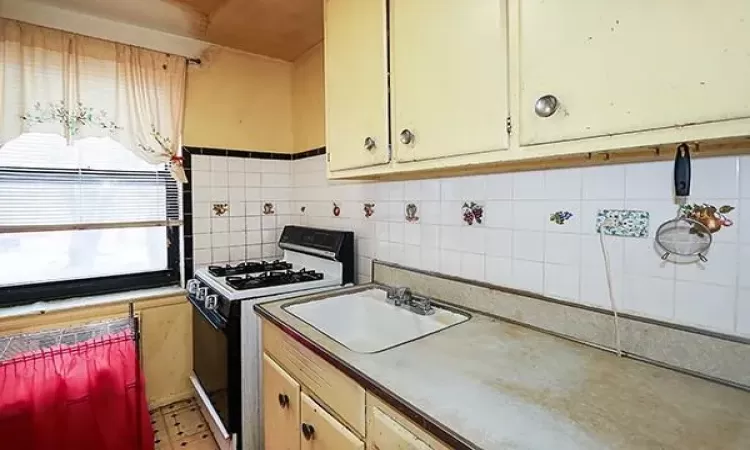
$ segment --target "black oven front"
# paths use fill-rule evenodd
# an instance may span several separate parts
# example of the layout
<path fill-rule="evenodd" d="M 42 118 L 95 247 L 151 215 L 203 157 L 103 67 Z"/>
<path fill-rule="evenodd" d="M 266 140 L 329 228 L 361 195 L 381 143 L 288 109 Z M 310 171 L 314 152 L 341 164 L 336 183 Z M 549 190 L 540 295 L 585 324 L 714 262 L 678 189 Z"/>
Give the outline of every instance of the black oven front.
<path fill-rule="evenodd" d="M 202 284 L 199 288 L 187 295 L 193 307 L 193 371 L 204 393 L 229 436 L 236 434 L 240 443 L 242 422 L 241 403 L 241 359 L 240 303 L 227 301 L 218 295 L 207 303 L 206 298 L 216 294 Z M 200 287 L 207 290 L 199 293 Z"/>

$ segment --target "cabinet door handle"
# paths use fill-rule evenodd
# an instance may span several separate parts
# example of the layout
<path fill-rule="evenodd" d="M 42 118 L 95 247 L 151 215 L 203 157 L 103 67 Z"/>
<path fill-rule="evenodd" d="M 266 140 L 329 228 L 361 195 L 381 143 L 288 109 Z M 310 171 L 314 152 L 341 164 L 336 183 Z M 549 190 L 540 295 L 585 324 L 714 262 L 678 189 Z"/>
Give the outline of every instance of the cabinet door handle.
<path fill-rule="evenodd" d="M 536 115 L 540 117 L 545 118 L 552 116 L 557 110 L 559 105 L 558 99 L 553 95 L 544 95 L 537 100 L 534 107 Z"/>
<path fill-rule="evenodd" d="M 305 439 L 305 440 L 309 441 L 315 438 L 314 437 L 315 430 L 313 426 L 309 424 L 303 423 L 302 426 L 302 432 Z"/>
<path fill-rule="evenodd" d="M 287 395 L 280 393 L 278 396 L 278 400 L 281 407 L 283 408 L 287 408 L 289 405 L 289 398 Z"/>
<path fill-rule="evenodd" d="M 376 148 L 376 141 L 371 137 L 366 137 L 364 141 L 364 146 L 365 150 L 370 151 L 371 151 Z"/>
<path fill-rule="evenodd" d="M 400 134 L 400 141 L 405 145 L 409 145 L 413 143 L 415 139 L 415 135 L 408 129 L 404 129 Z"/>

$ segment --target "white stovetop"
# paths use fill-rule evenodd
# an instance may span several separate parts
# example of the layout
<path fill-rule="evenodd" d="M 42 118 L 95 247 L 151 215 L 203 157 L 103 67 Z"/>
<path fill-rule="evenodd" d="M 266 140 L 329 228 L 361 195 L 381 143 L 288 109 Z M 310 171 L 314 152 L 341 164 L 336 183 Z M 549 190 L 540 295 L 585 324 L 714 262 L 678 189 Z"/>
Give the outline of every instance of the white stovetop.
<path fill-rule="evenodd" d="M 303 268 L 316 271 L 324 274 L 324 278 L 320 280 L 276 286 L 242 290 L 236 290 L 227 284 L 224 277 L 216 277 L 210 274 L 207 267 L 198 268 L 195 272 L 195 276 L 229 300 L 249 300 L 253 299 L 265 301 L 270 300 L 270 296 L 279 296 L 283 294 L 298 295 L 303 291 L 307 293 L 342 286 L 342 270 L 341 263 L 291 251 L 285 251 L 283 260 L 292 264 L 292 270 L 299 270 Z"/>

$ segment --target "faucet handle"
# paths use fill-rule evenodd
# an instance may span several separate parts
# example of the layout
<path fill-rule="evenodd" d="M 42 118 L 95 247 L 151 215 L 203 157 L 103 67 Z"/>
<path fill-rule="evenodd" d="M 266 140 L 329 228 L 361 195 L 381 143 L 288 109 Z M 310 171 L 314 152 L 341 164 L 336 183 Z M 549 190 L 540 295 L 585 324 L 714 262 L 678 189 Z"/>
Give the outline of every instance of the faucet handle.
<path fill-rule="evenodd" d="M 393 287 L 388 290 L 387 294 L 387 298 L 391 300 L 395 300 L 395 304 L 398 306 L 405 302 L 409 302 L 412 298 L 412 293 L 410 289 L 406 287 Z"/>

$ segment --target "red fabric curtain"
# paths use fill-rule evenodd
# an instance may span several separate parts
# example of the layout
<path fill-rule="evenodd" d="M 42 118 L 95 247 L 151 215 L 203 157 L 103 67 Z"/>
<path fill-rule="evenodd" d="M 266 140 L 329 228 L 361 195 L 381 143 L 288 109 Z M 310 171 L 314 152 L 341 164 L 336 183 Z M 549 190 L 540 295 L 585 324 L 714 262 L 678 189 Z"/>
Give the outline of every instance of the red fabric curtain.
<path fill-rule="evenodd" d="M 62 346 L 21 355 L 0 363 L 0 447 L 16 450 L 154 450 L 153 436 L 141 372 L 137 363 L 134 343 L 129 331 L 69 346 Z"/>

